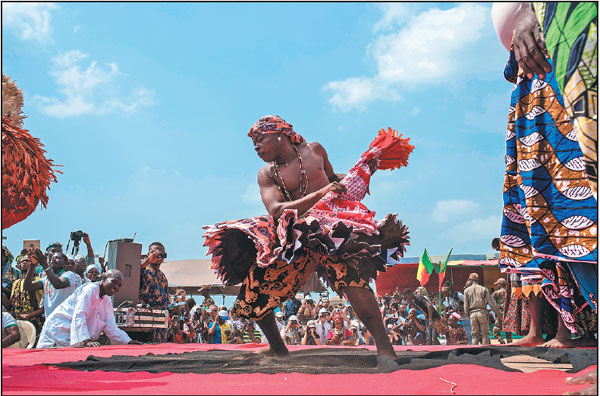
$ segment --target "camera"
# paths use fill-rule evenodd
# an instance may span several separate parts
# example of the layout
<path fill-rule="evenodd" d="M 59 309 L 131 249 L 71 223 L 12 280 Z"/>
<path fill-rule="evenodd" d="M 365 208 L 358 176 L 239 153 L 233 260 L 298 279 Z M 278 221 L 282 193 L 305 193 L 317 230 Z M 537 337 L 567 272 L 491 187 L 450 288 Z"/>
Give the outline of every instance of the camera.
<path fill-rule="evenodd" d="M 70 235 L 70 239 L 77 242 L 78 241 L 79 241 L 83 238 L 84 232 L 81 230 L 76 230 L 78 231 L 71 232 Z"/>
<path fill-rule="evenodd" d="M 163 259 L 167 258 L 167 254 L 166 252 L 162 252 L 158 254 L 157 257 L 157 258 L 162 259 Z"/>

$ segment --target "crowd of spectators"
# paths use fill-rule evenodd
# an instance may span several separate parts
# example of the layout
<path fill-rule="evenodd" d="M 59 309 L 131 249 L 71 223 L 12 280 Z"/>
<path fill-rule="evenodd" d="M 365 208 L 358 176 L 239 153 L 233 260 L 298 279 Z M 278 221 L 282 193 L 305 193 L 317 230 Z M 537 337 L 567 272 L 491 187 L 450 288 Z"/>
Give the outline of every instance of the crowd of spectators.
<path fill-rule="evenodd" d="M 83 285 L 90 283 L 100 283 L 106 271 L 102 258 L 96 263 L 89 236 L 83 232 L 83 240 L 87 247 L 87 255 L 71 257 L 63 252 L 62 244 L 56 242 L 48 245 L 45 251 L 23 250 L 14 261 L 10 251 L 6 247 L 2 248 L 3 345 L 14 340 L 14 329 L 6 333 L 15 324 L 7 318 L 31 322 L 35 327 L 38 335 L 42 332 L 46 318 Z M 169 295 L 168 282 L 159 267 L 166 257 L 165 247 L 159 242 L 149 244 L 148 253 L 141 256 L 141 271 L 139 302 L 145 306 L 169 311 L 168 327 L 154 329 L 146 342 L 203 343 L 266 343 L 267 339 L 255 322 L 239 316 L 231 307 L 216 304 L 205 286 L 200 291 L 199 303 L 193 298 L 187 298 L 185 290 L 181 289 Z M 450 282 L 445 282 L 439 292 L 428 293 L 424 286 L 375 297 L 392 345 L 419 345 L 489 343 L 489 331 L 477 329 L 477 338 L 472 340 L 471 321 L 465 309 L 465 293 L 456 291 Z M 287 345 L 340 345 L 347 346 L 374 345 L 374 339 L 346 300 L 338 299 L 332 304 L 327 293 L 320 294 L 316 301 L 307 293 L 294 296 L 274 310 L 281 337 Z M 477 313 L 478 317 L 489 315 L 492 322 L 496 321 L 495 338 L 504 343 L 500 331 L 502 318 L 497 308 L 504 305 L 502 295 L 497 292 L 493 294 L 496 303 Z M 500 278 L 496 285 L 501 291 L 505 285 Z M 472 285 L 471 278 L 464 289 Z"/>

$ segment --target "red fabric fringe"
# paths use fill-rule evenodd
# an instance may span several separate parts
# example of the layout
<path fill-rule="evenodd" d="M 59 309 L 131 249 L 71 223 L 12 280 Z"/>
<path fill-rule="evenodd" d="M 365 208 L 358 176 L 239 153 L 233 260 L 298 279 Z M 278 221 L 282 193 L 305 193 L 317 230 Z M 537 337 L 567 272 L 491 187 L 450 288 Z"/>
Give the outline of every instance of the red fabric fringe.
<path fill-rule="evenodd" d="M 61 165 L 54 165 L 52 160 L 45 157 L 45 151 L 39 139 L 32 137 L 28 131 L 11 124 L 9 119 L 2 117 L 2 229 L 5 229 L 27 218 L 35 209 L 40 201 L 45 209 L 48 202 L 47 190 L 51 182 L 57 182 L 55 172 L 63 173 L 52 168 Z"/>
<path fill-rule="evenodd" d="M 398 135 L 398 131 L 389 127 L 386 129 L 381 129 L 378 135 L 373 141 L 369 147 L 370 149 L 362 155 L 367 157 L 367 162 L 378 156 L 370 150 L 375 147 L 383 151 L 379 157 L 380 162 L 378 168 L 382 170 L 399 168 L 408 165 L 408 157 L 415 147 L 409 144 L 410 138 L 402 139 L 403 134 Z"/>

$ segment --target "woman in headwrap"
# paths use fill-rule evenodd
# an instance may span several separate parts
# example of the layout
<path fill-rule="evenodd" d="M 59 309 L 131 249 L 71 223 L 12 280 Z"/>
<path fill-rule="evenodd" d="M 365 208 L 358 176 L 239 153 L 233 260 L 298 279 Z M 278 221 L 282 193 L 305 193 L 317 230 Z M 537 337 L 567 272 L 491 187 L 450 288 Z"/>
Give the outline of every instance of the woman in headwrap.
<path fill-rule="evenodd" d="M 84 279 L 86 282 L 94 282 L 98 281 L 100 276 L 100 272 L 98 268 L 94 265 L 88 265 L 84 273 Z"/>

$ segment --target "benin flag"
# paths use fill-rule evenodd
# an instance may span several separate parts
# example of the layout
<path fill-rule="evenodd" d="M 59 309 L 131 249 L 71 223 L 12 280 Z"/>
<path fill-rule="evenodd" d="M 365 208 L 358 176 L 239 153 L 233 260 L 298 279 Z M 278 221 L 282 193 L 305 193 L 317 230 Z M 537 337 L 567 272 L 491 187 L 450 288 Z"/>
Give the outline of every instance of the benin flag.
<path fill-rule="evenodd" d="M 428 281 L 433 270 L 433 265 L 430 260 L 428 255 L 426 249 L 425 249 L 419 264 L 417 272 L 417 279 L 420 282 L 420 286 L 424 286 Z"/>
<path fill-rule="evenodd" d="M 439 269 L 439 271 L 437 271 L 439 275 L 439 290 L 441 291 L 442 286 L 444 277 L 445 277 L 445 273 L 448 261 L 450 256 L 453 249 L 452 247 L 447 257 L 444 263 L 443 263 Z"/>

